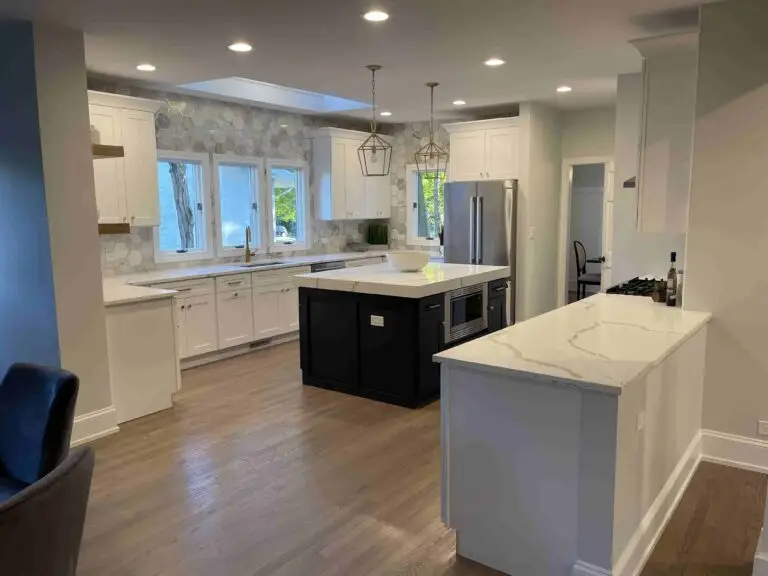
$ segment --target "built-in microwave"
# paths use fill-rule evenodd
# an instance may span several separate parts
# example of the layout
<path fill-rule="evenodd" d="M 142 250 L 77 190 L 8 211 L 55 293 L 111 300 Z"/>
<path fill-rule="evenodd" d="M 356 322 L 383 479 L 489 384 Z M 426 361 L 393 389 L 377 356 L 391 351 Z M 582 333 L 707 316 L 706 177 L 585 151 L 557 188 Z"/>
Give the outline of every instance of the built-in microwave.
<path fill-rule="evenodd" d="M 487 284 L 480 284 L 456 289 L 445 294 L 445 343 L 449 343 L 483 331 L 487 328 L 488 324 L 487 310 L 488 306 L 488 295 Z"/>

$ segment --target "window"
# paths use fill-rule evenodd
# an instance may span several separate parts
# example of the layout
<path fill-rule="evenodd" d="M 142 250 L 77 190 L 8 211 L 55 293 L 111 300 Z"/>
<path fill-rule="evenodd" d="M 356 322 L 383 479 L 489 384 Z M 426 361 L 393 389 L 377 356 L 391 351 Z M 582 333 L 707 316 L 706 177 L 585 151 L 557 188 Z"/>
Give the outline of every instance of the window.
<path fill-rule="evenodd" d="M 160 226 L 154 229 L 155 249 L 155 261 L 162 262 L 204 259 L 212 257 L 212 244 L 207 213 L 209 204 L 208 185 L 209 181 L 208 172 L 209 160 L 208 155 L 174 152 L 159 152 L 158 157 L 158 165 Z"/>
<path fill-rule="evenodd" d="M 406 188 L 410 209 L 407 216 L 408 244 L 425 246 L 439 245 L 439 235 L 442 229 L 444 220 L 444 188 L 446 180 L 446 171 L 434 171 L 422 174 L 418 172 L 416 165 L 407 165 L 406 170 Z"/>
<path fill-rule="evenodd" d="M 260 252 L 262 247 L 261 237 L 259 192 L 261 187 L 260 178 L 263 168 L 261 159 L 224 156 L 217 156 L 214 164 L 217 177 L 218 227 L 218 241 L 217 251 L 220 256 L 239 255 L 244 253 L 246 233 L 246 227 L 250 226 L 251 230 L 250 248 L 254 252 Z"/>
<path fill-rule="evenodd" d="M 270 251 L 297 250 L 307 249 L 308 241 L 307 218 L 306 211 L 308 202 L 306 197 L 307 187 L 306 177 L 307 171 L 305 164 L 279 161 L 268 161 L 267 173 L 269 213 L 268 243 Z"/>

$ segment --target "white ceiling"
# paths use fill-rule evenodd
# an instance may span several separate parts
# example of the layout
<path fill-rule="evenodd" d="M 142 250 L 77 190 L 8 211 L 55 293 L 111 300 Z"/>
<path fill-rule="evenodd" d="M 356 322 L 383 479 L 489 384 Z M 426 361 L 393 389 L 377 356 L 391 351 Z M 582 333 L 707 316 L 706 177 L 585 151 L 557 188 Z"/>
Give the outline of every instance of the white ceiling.
<path fill-rule="evenodd" d="M 502 106 L 527 100 L 548 101 L 567 109 L 610 103 L 615 98 L 616 74 L 640 71 L 640 57 L 627 41 L 673 30 L 693 12 L 679 14 L 673 10 L 699 5 L 700 0 L 0 0 L 0 11 L 61 22 L 86 32 L 86 62 L 90 71 L 168 86 L 235 76 L 370 102 L 370 76 L 364 65 L 376 62 L 384 67 L 377 76 L 377 102 L 393 112 L 392 122 L 428 118 L 429 102 L 425 81 L 437 80 L 436 109 L 454 115 L 453 100 L 460 98 L 469 102 L 465 109 Z M 370 25 L 359 16 L 373 6 L 391 13 L 388 22 Z M 255 49 L 246 55 L 229 52 L 226 45 L 241 39 L 251 42 Z M 482 62 L 492 56 L 502 57 L 508 64 L 498 68 L 485 67 Z M 134 69 L 139 62 L 152 62 L 158 70 L 144 74 Z M 556 95 L 555 88 L 564 83 L 574 88 L 568 95 Z"/>

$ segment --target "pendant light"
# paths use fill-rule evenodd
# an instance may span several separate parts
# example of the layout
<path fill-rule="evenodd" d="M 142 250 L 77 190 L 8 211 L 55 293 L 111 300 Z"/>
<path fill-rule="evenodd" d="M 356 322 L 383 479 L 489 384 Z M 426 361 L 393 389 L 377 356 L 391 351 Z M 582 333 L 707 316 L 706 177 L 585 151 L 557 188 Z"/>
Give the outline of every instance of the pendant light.
<path fill-rule="evenodd" d="M 375 73 L 382 68 L 378 65 L 369 65 L 365 67 L 372 72 L 372 108 L 371 133 L 358 149 L 358 156 L 362 173 L 365 176 L 389 176 L 392 153 L 392 146 L 377 134 L 375 88 Z"/>
<path fill-rule="evenodd" d="M 425 85 L 430 88 L 430 119 L 429 142 L 418 150 L 415 154 L 415 160 L 420 178 L 440 179 L 440 172 L 446 172 L 449 155 L 447 151 L 435 142 L 434 135 L 434 90 L 439 84 L 436 82 L 429 82 Z"/>

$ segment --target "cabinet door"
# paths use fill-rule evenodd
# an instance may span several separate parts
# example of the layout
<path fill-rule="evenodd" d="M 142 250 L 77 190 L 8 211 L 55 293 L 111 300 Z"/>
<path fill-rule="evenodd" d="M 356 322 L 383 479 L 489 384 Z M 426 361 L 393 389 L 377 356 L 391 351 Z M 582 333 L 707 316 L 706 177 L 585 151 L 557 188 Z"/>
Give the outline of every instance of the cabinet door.
<path fill-rule="evenodd" d="M 151 112 L 128 110 L 122 110 L 122 128 L 125 153 L 125 190 L 129 223 L 133 226 L 159 226 L 159 205 L 157 155 L 154 116 Z"/>
<path fill-rule="evenodd" d="M 99 223 L 110 224 L 127 222 L 127 213 L 125 197 L 124 158 L 94 160 L 93 162 L 96 199 Z M 91 130 L 97 134 L 97 143 L 111 145 L 122 145 L 121 118 L 119 109 L 95 105 L 89 105 L 89 111 Z"/>
<path fill-rule="evenodd" d="M 281 333 L 286 333 L 298 331 L 299 327 L 299 313 L 298 288 L 292 287 L 285 287 L 280 293 L 279 299 L 280 303 Z"/>
<path fill-rule="evenodd" d="M 493 180 L 514 179 L 519 178 L 519 129 L 515 127 L 506 127 L 486 130 L 485 158 L 485 165 L 486 178 Z"/>
<path fill-rule="evenodd" d="M 336 139 L 331 139 L 331 182 L 330 189 L 331 201 L 331 220 L 345 219 L 349 217 L 346 202 L 347 170 L 346 146 L 344 141 Z"/>
<path fill-rule="evenodd" d="M 283 285 L 277 285 L 253 290 L 253 312 L 254 338 L 258 340 L 275 336 L 281 333 L 283 323 L 280 311 L 281 291 L 284 287 Z"/>
<path fill-rule="evenodd" d="M 176 337 L 177 347 L 177 354 L 179 358 L 185 358 L 189 356 L 187 349 L 186 316 L 186 303 L 184 298 L 174 298 L 175 306 Z"/>
<path fill-rule="evenodd" d="M 449 181 L 474 181 L 486 179 L 486 130 L 474 130 L 450 134 L 450 148 Z"/>
<path fill-rule="evenodd" d="M 217 325 L 215 303 L 215 297 L 211 295 L 184 298 L 185 311 L 186 357 L 193 356 L 217 350 Z"/>
<path fill-rule="evenodd" d="M 380 177 L 364 177 L 365 200 L 366 204 L 365 213 L 365 218 L 372 219 L 388 218 L 391 217 L 390 182 L 389 176 L 384 176 Z"/>
<path fill-rule="evenodd" d="M 506 316 L 505 297 L 498 297 L 494 298 L 490 298 L 488 302 L 488 332 L 493 333 L 506 327 Z"/>
<path fill-rule="evenodd" d="M 367 178 L 363 176 L 359 161 L 358 152 L 358 147 L 362 143 L 354 140 L 344 140 L 345 152 L 345 184 L 346 218 L 351 219 L 361 219 L 365 218 L 366 207 L 365 188 L 365 181 Z"/>
<path fill-rule="evenodd" d="M 444 296 L 442 294 L 420 299 L 419 304 L 419 379 L 418 394 L 423 399 L 433 397 L 440 393 L 440 366 L 433 361 L 433 356 L 444 349 L 444 321 L 445 317 L 444 302 Z"/>
<path fill-rule="evenodd" d="M 217 309 L 218 343 L 219 349 L 235 346 L 251 342 L 254 338 L 253 305 L 250 288 L 236 291 L 230 291 L 217 294 Z"/>

